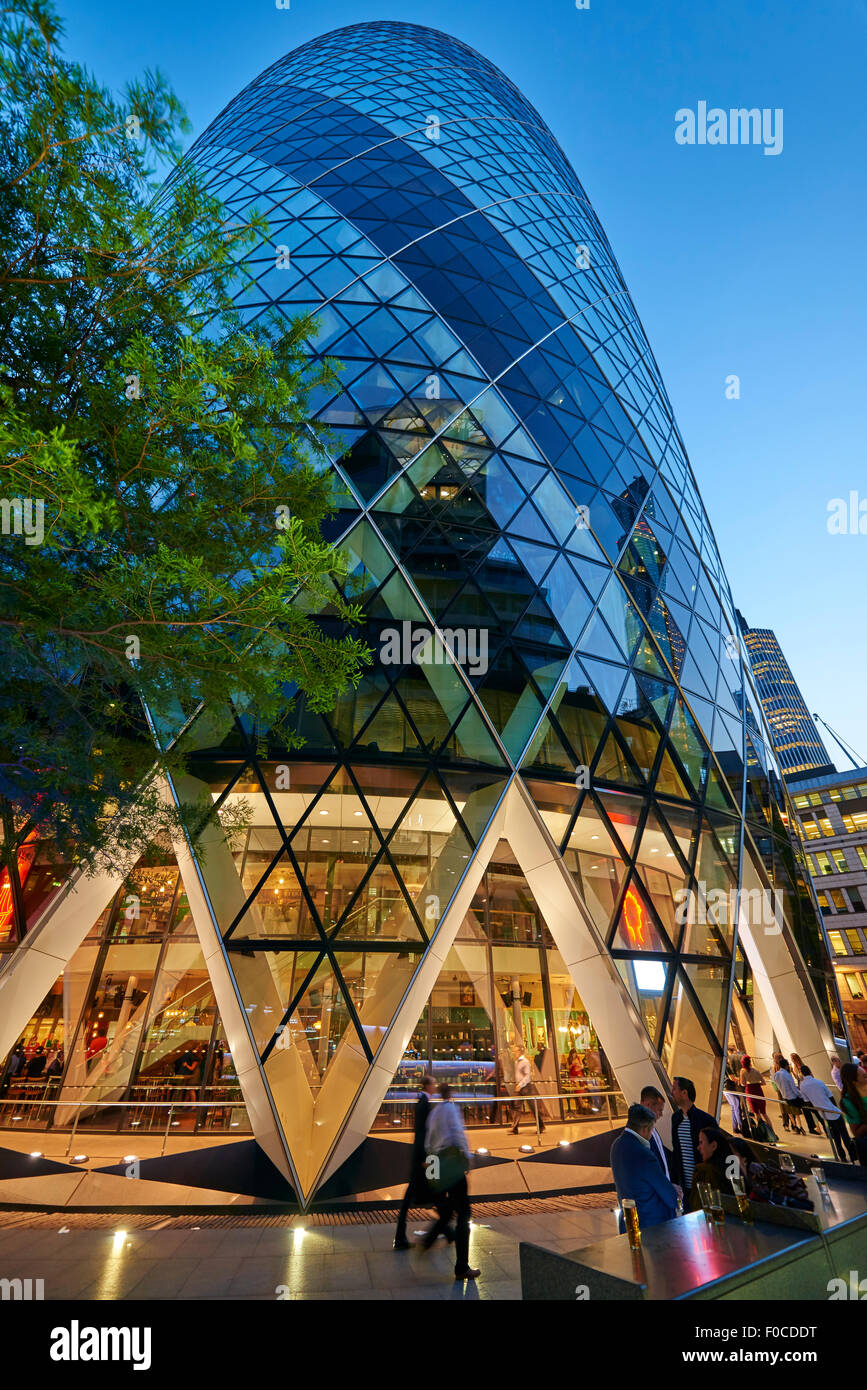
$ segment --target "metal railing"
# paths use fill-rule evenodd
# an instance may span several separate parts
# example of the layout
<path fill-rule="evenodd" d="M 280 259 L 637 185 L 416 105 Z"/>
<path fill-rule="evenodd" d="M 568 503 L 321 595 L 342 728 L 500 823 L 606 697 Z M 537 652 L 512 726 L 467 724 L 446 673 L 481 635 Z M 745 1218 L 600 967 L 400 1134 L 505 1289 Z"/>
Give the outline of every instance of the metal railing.
<path fill-rule="evenodd" d="M 187 1099 L 183 1091 L 191 1089 L 180 1077 L 173 1096 L 164 1082 L 148 1087 L 133 1086 L 130 1090 L 156 1090 L 164 1092 L 161 1098 L 133 1096 L 122 1099 L 94 1097 L 92 1087 L 65 1087 L 62 1095 L 47 1095 L 49 1087 L 41 1087 L 42 1095 L 0 1097 L 0 1128 L 25 1131 L 71 1131 L 73 1138 L 77 1131 L 108 1133 L 152 1133 L 162 1130 L 162 1113 L 167 1112 L 166 1130 L 179 1129 L 186 1133 L 252 1131 L 238 1082 L 204 1087 L 205 1099 Z M 70 1095 L 70 1091 L 79 1091 L 79 1096 Z"/>
<path fill-rule="evenodd" d="M 517 1118 L 520 1127 L 530 1117 L 538 1135 L 544 1125 L 605 1120 L 611 1129 L 617 1121 L 625 1118 L 628 1105 L 622 1091 L 615 1089 L 594 1089 L 547 1092 L 539 1090 L 525 1097 L 515 1094 L 499 1095 L 467 1093 L 470 1087 L 452 1086 L 454 1102 L 461 1108 L 467 1128 L 478 1129 L 512 1126 Z M 412 1130 L 414 1123 L 414 1111 L 418 1090 L 414 1087 L 404 1096 L 386 1096 L 372 1126 L 373 1131 L 388 1129 Z M 389 1118 L 387 1107 L 398 1108 L 398 1114 Z M 497 1107 L 505 1107 L 505 1114 L 497 1111 Z M 564 1102 L 554 1110 L 554 1103 Z"/>
<path fill-rule="evenodd" d="M 775 1094 L 758 1096 L 735 1088 L 726 1087 L 723 1092 L 723 1099 L 729 1103 L 733 1128 L 739 1133 L 758 1142 L 782 1143 L 781 1134 L 788 1131 L 806 1137 L 825 1138 L 837 1160 L 845 1162 L 858 1162 L 854 1155 L 854 1145 L 850 1148 L 851 1138 L 845 1117 L 841 1112 L 848 1153 L 839 1153 L 840 1145 L 836 1141 L 821 1110 L 807 1101 L 789 1102 Z M 760 1130 L 760 1121 L 768 1119 L 767 1115 L 753 1109 L 754 1105 L 779 1107 L 779 1112 L 773 1116 L 778 1126 L 770 1125 L 772 1137 L 763 1139 L 760 1133 L 750 1133 L 749 1129 Z M 746 1116 L 746 1134 L 742 1128 Z M 806 1129 L 801 1126 L 802 1117 L 806 1124 Z M 731 1104 L 729 1096 L 735 1101 L 736 1105 Z M 840 1106 L 834 1102 L 839 1111 Z"/>

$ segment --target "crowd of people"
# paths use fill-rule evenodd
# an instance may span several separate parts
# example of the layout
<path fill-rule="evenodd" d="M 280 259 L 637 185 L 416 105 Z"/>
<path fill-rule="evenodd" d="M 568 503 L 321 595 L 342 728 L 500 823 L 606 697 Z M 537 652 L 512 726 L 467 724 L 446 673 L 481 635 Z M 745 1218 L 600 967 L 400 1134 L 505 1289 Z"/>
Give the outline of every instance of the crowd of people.
<path fill-rule="evenodd" d="M 641 1228 L 650 1227 L 699 1208 L 702 1183 L 723 1193 L 734 1193 L 733 1181 L 741 1177 L 747 1196 L 809 1208 L 806 1187 L 798 1176 L 761 1163 L 743 1139 L 723 1132 L 714 1117 L 696 1105 L 696 1088 L 690 1077 L 673 1077 L 671 1147 L 667 1149 L 656 1127 L 666 1108 L 666 1097 L 656 1086 L 645 1086 L 637 1102 L 629 1106 L 626 1125 L 611 1147 L 610 1163 L 619 1200 L 634 1200 Z M 455 1280 L 474 1280 L 480 1272 L 469 1264 L 470 1202 L 467 1177 L 472 1161 L 461 1109 L 454 1101 L 449 1085 L 424 1076 L 415 1106 L 409 1181 L 398 1216 L 394 1250 L 410 1250 L 406 1223 L 411 1206 L 434 1207 L 436 1216 L 420 1243 L 427 1251 L 442 1237 L 455 1246 Z M 799 1121 L 822 1117 L 838 1157 L 849 1156 L 867 1166 L 867 1055 L 845 1064 L 832 1058 L 832 1076 L 839 1093 L 839 1105 L 832 1092 L 795 1053 L 790 1060 L 776 1053 L 770 1079 L 782 1102 L 784 1127 L 803 1133 Z M 745 1054 L 736 1078 L 730 1068 L 729 1081 L 738 1081 L 753 1121 L 766 1120 L 767 1106 L 762 1075 Z M 525 1108 L 533 1114 L 530 1062 L 519 1049 L 515 1067 L 516 1088 L 512 1132 L 517 1132 Z"/>
<path fill-rule="evenodd" d="M 867 1109 L 867 1053 L 855 1053 L 855 1061 L 843 1064 L 836 1055 L 831 1058 L 831 1072 L 836 1096 L 826 1082 L 817 1077 L 796 1052 L 788 1058 L 776 1051 L 769 1074 L 769 1081 L 779 1103 L 780 1120 L 784 1131 L 802 1136 L 826 1133 L 836 1158 L 867 1164 L 867 1131 L 864 1126 Z M 740 1058 L 740 1069 L 735 1060 L 729 1059 L 726 1096 L 732 1113 L 733 1127 L 746 1137 L 773 1144 L 780 1142 L 769 1115 L 762 1074 L 754 1065 L 749 1055 Z"/>
<path fill-rule="evenodd" d="M 638 1102 L 629 1107 L 626 1128 L 612 1145 L 610 1162 L 619 1199 L 630 1198 L 635 1202 L 641 1227 L 653 1226 L 700 1207 L 699 1189 L 703 1182 L 731 1196 L 733 1179 L 742 1178 L 747 1196 L 804 1207 L 810 1204 L 800 1178 L 759 1162 L 743 1139 L 724 1133 L 712 1116 L 695 1105 L 696 1089 L 690 1078 L 674 1077 L 672 1087 L 673 1115 L 671 1128 L 672 1148 L 667 1151 L 655 1127 L 665 1108 L 665 1098 L 657 1088 L 645 1087 Z M 794 1053 L 791 1060 L 775 1053 L 770 1082 L 781 1098 L 784 1128 L 804 1135 L 800 1122 L 822 1119 L 839 1160 L 848 1156 L 867 1168 L 867 1056 L 856 1054 L 859 1060 L 842 1064 L 837 1056 L 832 1059 L 832 1075 L 839 1097 Z M 767 1108 L 762 1078 L 749 1056 L 743 1056 L 738 1079 L 753 1118 L 764 1119 Z"/>

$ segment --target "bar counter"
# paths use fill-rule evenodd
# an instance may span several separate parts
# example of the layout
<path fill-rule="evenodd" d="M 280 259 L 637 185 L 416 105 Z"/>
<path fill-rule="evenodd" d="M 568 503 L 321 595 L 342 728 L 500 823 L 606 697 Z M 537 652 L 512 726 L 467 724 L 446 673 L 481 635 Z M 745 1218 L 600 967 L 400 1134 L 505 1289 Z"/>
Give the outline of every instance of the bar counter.
<path fill-rule="evenodd" d="M 616 1235 L 563 1255 L 529 1243 L 520 1244 L 522 1296 L 525 1300 L 647 1300 L 670 1301 L 692 1299 L 829 1299 L 829 1281 L 840 1276 L 848 1282 L 851 1270 L 867 1269 L 867 1183 L 830 1181 L 830 1202 L 823 1202 L 812 1176 L 805 1181 L 815 1210 L 807 1212 L 752 1203 L 756 1224 L 746 1224 L 737 1215 L 734 1199 L 725 1198 L 726 1214 L 723 1226 L 710 1225 L 701 1211 L 643 1230 L 641 1250 L 631 1251 L 626 1235 Z"/>

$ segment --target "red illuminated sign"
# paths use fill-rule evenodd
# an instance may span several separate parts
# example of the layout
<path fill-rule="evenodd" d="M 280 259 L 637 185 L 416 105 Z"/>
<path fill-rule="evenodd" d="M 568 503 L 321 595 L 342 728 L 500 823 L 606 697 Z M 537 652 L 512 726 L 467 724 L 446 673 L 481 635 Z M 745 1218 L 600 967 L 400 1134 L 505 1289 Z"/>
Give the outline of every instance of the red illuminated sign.
<path fill-rule="evenodd" d="M 645 932 L 646 928 L 644 905 L 631 887 L 625 897 L 623 908 L 623 919 L 630 939 L 635 946 L 642 947 L 646 946 Z"/>

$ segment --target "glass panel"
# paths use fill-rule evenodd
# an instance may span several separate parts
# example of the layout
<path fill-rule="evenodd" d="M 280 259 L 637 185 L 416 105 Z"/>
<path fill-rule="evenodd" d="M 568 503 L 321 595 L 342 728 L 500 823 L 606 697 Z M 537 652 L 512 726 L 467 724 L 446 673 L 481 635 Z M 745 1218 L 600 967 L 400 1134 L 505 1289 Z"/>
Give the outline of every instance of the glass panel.
<path fill-rule="evenodd" d="M 578 1114 L 592 1116 L 604 1109 L 604 1098 L 597 1093 L 611 1087 L 611 1078 L 592 1023 L 564 961 L 555 947 L 547 950 L 547 960 L 551 1006 L 551 1027 L 549 1031 L 549 1050 L 539 1068 L 544 1079 L 570 1098 L 563 1104 L 566 1117 Z"/>
<path fill-rule="evenodd" d="M 696 1104 L 701 1108 L 714 1113 L 721 1066 L 721 1056 L 715 1052 L 697 1016 L 679 975 L 675 982 L 661 1053 L 663 1064 L 669 1076 L 679 1076 L 691 1079 L 696 1087 Z"/>
<path fill-rule="evenodd" d="M 508 846 L 501 842 L 494 854 L 486 876 L 488 900 L 488 918 L 492 940 L 529 943 L 540 940 L 542 924 L 532 893 Z"/>
<path fill-rule="evenodd" d="M 93 1099 L 120 1099 L 128 1082 L 148 1011 L 151 988 L 161 948 L 159 943 L 138 941 L 134 943 L 112 945 L 107 948 L 95 989 L 88 999 L 68 1060 L 61 1098 L 79 1098 L 87 1088 Z"/>
<path fill-rule="evenodd" d="M 153 990 L 150 1014 L 134 1080 L 132 1098 L 138 1100 L 163 1100 L 172 1097 L 162 1094 L 167 1085 L 182 1089 L 185 1099 L 197 1099 L 215 1017 L 215 1002 L 203 956 L 197 941 L 172 941 L 165 952 Z"/>
<path fill-rule="evenodd" d="M 278 859 L 242 917 L 231 933 L 229 940 L 256 938 L 290 937 L 315 938 L 319 937 L 319 928 L 303 894 L 301 885 L 289 856 L 284 852 Z M 261 870 L 261 864 L 257 862 L 250 876 L 256 879 Z M 271 864 L 271 855 L 266 861 Z"/>
<path fill-rule="evenodd" d="M 605 935 L 613 916 L 626 868 L 619 850 L 616 846 L 599 812 L 588 797 L 571 832 L 565 848 L 565 860 L 581 891 L 583 899 L 600 931 Z"/>
<path fill-rule="evenodd" d="M 672 949 L 659 932 L 637 878 L 633 877 L 623 899 L 612 944 L 613 949 L 666 953 Z"/>
<path fill-rule="evenodd" d="M 653 1045 L 658 1047 L 662 1023 L 669 971 L 672 967 L 664 961 L 635 959 L 631 960 L 617 959 L 616 966 L 636 1006 Z"/>
<path fill-rule="evenodd" d="M 427 779 L 403 817 L 389 844 L 389 853 L 419 913 L 425 930 L 429 935 L 433 933 L 467 865 L 473 847 L 459 825 L 444 791 L 432 774 Z"/>

